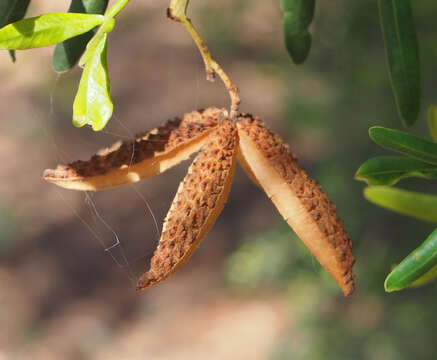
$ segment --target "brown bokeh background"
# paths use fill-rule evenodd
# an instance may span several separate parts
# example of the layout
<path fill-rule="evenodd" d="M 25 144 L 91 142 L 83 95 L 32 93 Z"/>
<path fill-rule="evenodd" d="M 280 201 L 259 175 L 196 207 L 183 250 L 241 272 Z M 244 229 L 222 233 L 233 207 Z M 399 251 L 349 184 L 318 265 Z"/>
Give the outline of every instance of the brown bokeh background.
<path fill-rule="evenodd" d="M 369 125 L 399 126 L 384 64 L 383 51 L 373 2 L 361 0 L 349 8 L 348 1 L 337 0 L 318 6 L 317 15 L 324 19 L 314 23 L 315 40 L 308 64 L 298 68 L 291 64 L 283 47 L 279 1 L 192 1 L 189 15 L 210 46 L 210 50 L 241 90 L 241 110 L 260 116 L 290 144 L 302 162 L 331 195 L 355 241 L 359 289 L 354 297 L 347 300 L 290 233 L 290 244 L 306 262 L 307 270 L 290 270 L 285 279 L 299 279 L 292 283 L 275 280 L 255 286 L 243 286 L 231 265 L 240 246 L 278 226 L 281 218 L 263 193 L 238 168 L 228 203 L 213 229 L 191 259 L 179 272 L 163 283 L 144 292 L 136 292 L 133 280 L 145 270 L 158 240 L 153 215 L 160 227 L 179 183 L 186 171 L 188 162 L 161 175 L 134 185 L 99 193 L 84 194 L 60 189 L 42 180 L 42 170 L 77 159 L 86 159 L 101 147 L 132 136 L 191 110 L 210 106 L 227 107 L 230 103 L 221 81 L 206 82 L 202 60 L 184 27 L 165 18 L 166 1 L 132 1 L 117 19 L 117 24 L 110 36 L 108 59 L 115 112 L 109 126 L 97 134 L 88 128 L 75 129 L 71 123 L 71 108 L 81 69 L 57 76 L 51 69 L 52 48 L 17 52 L 18 63 L 12 65 L 5 51 L 0 54 L 0 228 L 0 359 L 268 359 L 331 359 L 400 359 L 409 352 L 397 350 L 411 330 L 410 319 L 416 319 L 415 326 L 425 328 L 421 307 L 433 293 L 428 289 L 398 298 L 384 295 L 382 285 L 386 272 L 428 233 L 432 227 L 376 209 L 361 198 L 362 185 L 353 180 L 354 168 L 378 151 L 366 137 Z M 31 4 L 30 15 L 65 10 L 69 4 L 42 0 Z M 423 334 L 414 346 L 429 349 L 419 358 L 431 360 L 436 345 Z M 419 23 L 427 24 L 433 13 L 424 4 L 418 11 Z M 329 332 L 344 341 L 330 342 L 330 354 L 321 339 Z M 435 63 L 436 51 L 428 53 L 424 73 Z M 273 264 L 279 255 L 277 248 L 262 261 Z M 389 328 L 387 314 L 405 320 Z M 430 29 L 422 25 L 420 34 L 431 43 Z M 431 91 L 434 79 L 425 79 L 424 88 Z M 118 237 L 121 244 L 106 252 Z M 401 223 L 414 222 L 406 231 Z M 302 318 L 303 313 L 316 316 Z"/>
<path fill-rule="evenodd" d="M 228 106 L 227 95 L 220 81 L 210 84 L 205 79 L 202 61 L 191 39 L 182 26 L 165 19 L 166 2 L 161 1 L 133 2 L 119 17 L 116 31 L 111 34 L 108 57 L 115 114 L 111 124 L 101 133 L 94 134 L 90 128 L 75 129 L 70 122 L 71 105 L 80 73 L 79 69 L 58 77 L 51 69 L 52 47 L 17 53 L 18 63 L 13 65 L 3 53 L 0 67 L 2 104 L 0 111 L 2 158 L 0 192 L 5 209 L 16 227 L 0 269 L 1 303 L 0 358 L 67 359 L 184 359 L 263 358 L 280 330 L 281 301 L 274 295 L 242 299 L 228 295 L 223 289 L 222 266 L 224 256 L 240 242 L 244 234 L 268 229 L 277 216 L 270 205 L 240 170 L 237 175 L 227 207 L 214 228 L 189 264 L 167 282 L 143 293 L 137 293 L 130 278 L 143 272 L 158 240 L 151 213 L 136 191 L 144 196 L 160 226 L 179 182 L 184 176 L 188 163 L 137 185 L 97 194 L 89 194 L 99 214 L 117 234 L 124 248 L 132 275 L 126 267 L 120 269 L 104 249 L 115 242 L 112 232 L 95 216 L 84 194 L 62 190 L 44 182 L 41 177 L 43 169 L 78 158 L 85 159 L 101 147 L 157 125 L 166 120 L 195 109 L 211 106 Z M 257 75 L 256 64 L 244 57 L 235 60 L 226 60 L 221 63 L 242 89 L 243 108 L 259 115 L 278 125 L 279 95 L 283 87 L 268 76 L 261 80 Z M 244 36 L 255 36 L 265 42 L 281 46 L 280 23 L 275 28 L 252 28 Z M 30 14 L 65 10 L 65 6 L 42 0 L 31 7 Z M 120 247 L 112 250 L 117 261 L 124 264 Z M 279 8 L 267 6 L 272 17 L 279 17 Z M 89 223 L 98 240 L 79 218 Z M 244 21 L 250 26 L 250 17 Z"/>

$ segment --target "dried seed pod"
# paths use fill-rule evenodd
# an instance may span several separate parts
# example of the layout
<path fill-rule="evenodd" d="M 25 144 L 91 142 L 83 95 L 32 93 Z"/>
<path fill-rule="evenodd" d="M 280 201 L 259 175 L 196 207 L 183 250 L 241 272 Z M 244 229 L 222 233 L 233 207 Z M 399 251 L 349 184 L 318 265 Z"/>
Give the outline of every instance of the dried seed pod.
<path fill-rule="evenodd" d="M 151 260 L 150 269 L 138 281 L 138 289 L 144 289 L 163 280 L 176 271 L 190 256 L 211 228 L 222 210 L 227 199 L 232 183 L 236 160 L 236 152 L 237 138 L 235 125 L 226 119 L 215 132 L 211 135 L 210 140 L 203 148 L 189 168 L 186 176 L 180 184 L 177 192 L 164 223 L 162 235 L 158 246 Z"/>
<path fill-rule="evenodd" d="M 133 141 L 120 142 L 107 149 L 101 150 L 88 161 L 76 161 L 68 165 L 59 165 L 56 170 L 49 169 L 44 171 L 44 179 L 57 185 L 69 189 L 87 191 L 93 191 L 102 190 L 135 182 L 161 173 L 184 160 L 188 159 L 190 155 L 199 150 L 206 141 L 208 136 L 217 127 L 219 120 L 224 118 L 224 110 L 215 108 L 209 108 L 203 111 L 195 111 L 185 114 L 183 118 L 169 121 L 164 125 L 138 137 Z"/>
<path fill-rule="evenodd" d="M 340 286 L 346 296 L 354 291 L 354 277 L 352 269 L 355 259 L 352 253 L 352 243 L 345 232 L 342 221 L 336 216 L 335 207 L 330 201 L 328 197 L 297 163 L 297 159 L 290 153 L 288 146 L 284 144 L 280 137 L 269 131 L 261 121 L 248 115 L 242 115 L 238 120 L 237 125 L 239 138 L 238 157 L 244 159 L 242 165 L 264 190 L 284 218 L 319 261 L 331 274 Z"/>

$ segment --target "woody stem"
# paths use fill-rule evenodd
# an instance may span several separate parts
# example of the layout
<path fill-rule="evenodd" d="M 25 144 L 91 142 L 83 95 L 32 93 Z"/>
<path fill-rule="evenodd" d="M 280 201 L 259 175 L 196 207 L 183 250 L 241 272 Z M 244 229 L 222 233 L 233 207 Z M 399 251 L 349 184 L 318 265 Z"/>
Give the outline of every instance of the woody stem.
<path fill-rule="evenodd" d="M 240 99 L 238 94 L 239 90 L 238 87 L 233 84 L 229 77 L 218 63 L 212 59 L 211 55 L 205 43 L 190 21 L 186 16 L 186 11 L 189 0 L 171 0 L 167 15 L 171 19 L 181 23 L 187 29 L 197 46 L 203 59 L 207 76 L 207 80 L 214 81 L 216 73 L 220 77 L 229 93 L 231 99 L 230 118 L 233 119 L 237 116 Z"/>

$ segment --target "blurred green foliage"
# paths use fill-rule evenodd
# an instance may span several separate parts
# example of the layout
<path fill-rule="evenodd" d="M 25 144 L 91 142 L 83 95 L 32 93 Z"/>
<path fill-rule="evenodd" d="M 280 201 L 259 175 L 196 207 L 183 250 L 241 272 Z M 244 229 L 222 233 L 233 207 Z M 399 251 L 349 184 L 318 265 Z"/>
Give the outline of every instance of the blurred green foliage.
<path fill-rule="evenodd" d="M 368 128 L 374 125 L 399 128 L 400 124 L 389 81 L 376 1 L 360 0 L 352 2 L 340 0 L 333 2 L 319 2 L 314 22 L 312 53 L 304 65 L 298 68 L 291 66 L 286 53 L 272 51 L 256 58 L 261 72 L 268 68 L 270 73 L 283 81 L 286 87 L 283 97 L 282 118 L 289 132 L 282 130 L 281 135 L 286 139 L 290 135 L 305 142 L 308 148 L 315 148 L 311 164 L 300 161 L 339 207 L 338 211 L 354 244 L 354 252 L 357 258 L 355 269 L 357 284 L 356 293 L 349 298 L 344 298 L 329 275 L 324 271 L 287 226 L 282 224 L 263 234 L 246 239 L 228 259 L 224 277 L 235 292 L 253 294 L 273 288 L 283 294 L 290 306 L 289 331 L 283 334 L 272 351 L 271 359 L 355 359 L 422 359 L 435 359 L 437 347 L 434 337 L 437 330 L 437 286 L 432 284 L 421 288 L 389 295 L 384 292 L 383 281 L 390 269 L 423 240 L 433 230 L 433 226 L 380 209 L 369 203 L 362 196 L 363 184 L 352 180 L 356 169 L 369 157 L 387 154 L 374 145 L 367 137 Z M 425 107 L 435 101 L 437 50 L 435 44 L 437 29 L 433 24 L 437 14 L 437 7 L 431 2 L 415 2 L 413 8 L 421 50 L 421 60 L 423 79 L 423 103 Z M 227 32 L 242 31 L 241 24 L 226 20 L 227 14 L 215 12 L 213 5 L 205 5 L 202 12 L 214 12 L 216 22 L 226 24 Z M 431 186 L 422 179 L 405 179 L 404 188 L 429 190 Z M 206 41 L 219 50 L 224 40 L 211 32 Z M 413 132 L 420 136 L 426 134 L 426 121 L 420 117 Z M 220 49 L 232 53 L 235 47 L 231 44 Z M 243 2 L 248 6 L 254 6 L 252 1 Z M 206 30 L 214 27 L 205 25 Z"/>

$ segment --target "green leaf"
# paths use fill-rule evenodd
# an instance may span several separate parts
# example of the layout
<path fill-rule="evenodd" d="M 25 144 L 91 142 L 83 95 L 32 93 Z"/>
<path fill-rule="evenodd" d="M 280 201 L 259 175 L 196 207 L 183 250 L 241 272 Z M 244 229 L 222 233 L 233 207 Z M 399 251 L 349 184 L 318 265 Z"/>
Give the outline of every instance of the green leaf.
<path fill-rule="evenodd" d="M 284 40 L 287 51 L 295 64 L 300 64 L 304 62 L 308 56 L 309 52 L 311 48 L 312 38 L 311 34 L 305 30 L 297 34 L 292 32 L 288 28 L 289 22 L 287 21 L 288 17 L 286 16 L 284 19 L 283 28 L 284 26 Z"/>
<path fill-rule="evenodd" d="M 118 0 L 112 5 L 105 14 L 106 19 L 107 18 L 113 18 L 118 15 L 118 13 L 131 1 L 129 0 Z M 188 4 L 188 0 L 176 0 L 176 2 L 181 3 L 185 3 L 185 8 Z M 171 0 L 171 2 L 169 6 L 169 8 L 171 8 L 174 1 L 175 0 Z"/>
<path fill-rule="evenodd" d="M 403 178 L 414 177 L 419 177 L 429 179 L 437 179 L 437 166 L 432 165 L 412 158 L 393 156 L 382 156 L 367 160 L 358 170 L 355 175 L 355 179 L 365 181 L 369 185 L 393 185 Z"/>
<path fill-rule="evenodd" d="M 113 106 L 110 94 L 110 84 L 106 61 L 107 43 L 107 34 L 102 34 L 99 41 L 96 45 L 93 52 L 86 63 L 80 82 L 79 87 L 73 106 L 73 124 L 78 127 L 83 126 L 87 124 L 92 126 L 93 130 L 98 131 L 104 128 L 107 123 L 112 116 Z"/>
<path fill-rule="evenodd" d="M 378 205 L 399 213 L 414 217 L 423 220 L 433 222 L 437 222 L 437 196 L 415 192 L 408 191 L 385 186 L 371 186 L 364 189 L 364 196 L 370 201 Z"/>
<path fill-rule="evenodd" d="M 437 277 L 437 265 L 433 267 L 423 275 L 409 285 L 409 287 L 417 287 L 425 285 L 432 281 L 434 281 Z"/>
<path fill-rule="evenodd" d="M 434 141 L 437 142 L 437 106 L 433 105 L 431 105 L 428 112 L 428 124 L 430 133 Z"/>
<path fill-rule="evenodd" d="M 287 50 L 294 63 L 297 64 L 304 62 L 308 55 L 311 47 L 312 37 L 308 31 L 308 27 L 311 23 L 314 17 L 315 4 L 315 0 L 281 0 L 281 7 L 284 12 L 283 26 L 284 36 L 284 42 Z"/>
<path fill-rule="evenodd" d="M 398 291 L 410 285 L 415 281 L 419 279 L 423 276 L 427 277 L 421 281 L 430 281 L 436 275 L 433 268 L 437 263 L 437 229 L 435 229 L 423 243 L 411 253 L 397 266 L 393 270 L 387 277 L 384 284 L 385 289 L 387 292 Z M 429 273 L 431 269 L 433 271 Z"/>
<path fill-rule="evenodd" d="M 0 2 L 0 28 L 1 28 L 9 24 L 17 21 L 22 19 L 25 15 L 30 2 L 30 0 L 4 0 Z M 9 50 L 9 52 L 12 62 L 16 61 L 15 50 Z"/>
<path fill-rule="evenodd" d="M 65 40 L 84 33 L 103 23 L 105 18 L 101 15 L 62 13 L 51 13 L 18 21 L 8 25 L 0 29 L 0 49 L 8 49 L 12 50 L 21 49 L 27 49 L 48 46 L 61 42 Z"/>
<path fill-rule="evenodd" d="M 95 52 L 98 45 L 100 44 L 106 33 L 98 31 L 94 36 L 88 43 L 86 47 L 86 49 L 79 61 L 79 66 L 83 67 L 89 60 L 93 55 Z"/>
<path fill-rule="evenodd" d="M 384 148 L 395 151 L 428 163 L 437 165 L 437 144 L 419 137 L 400 131 L 378 126 L 369 128 L 369 136 L 374 142 Z"/>
<path fill-rule="evenodd" d="M 405 127 L 413 125 L 417 118 L 420 108 L 421 89 L 419 52 L 415 27 L 412 12 L 411 5 L 409 0 L 379 0 L 380 19 L 385 43 L 388 64 L 391 82 L 399 114 Z"/>
<path fill-rule="evenodd" d="M 307 29 L 313 20 L 314 16 L 315 8 L 315 0 L 281 0 L 281 8 L 289 19 L 289 30 L 295 33 L 301 32 Z"/>
<path fill-rule="evenodd" d="M 87 44 L 93 36 L 93 32 L 89 32 L 67 40 L 61 43 L 57 44 L 53 55 L 52 66 L 55 71 L 59 73 L 63 73 L 68 71 L 72 69 L 77 63 L 79 59 L 85 50 Z"/>
<path fill-rule="evenodd" d="M 83 67 L 88 61 L 89 59 L 93 54 L 96 48 L 101 41 L 105 34 L 111 32 L 114 27 L 116 21 L 112 18 L 106 18 L 105 22 L 101 25 L 99 29 L 88 43 L 85 51 L 81 58 L 79 60 L 79 66 Z"/>
<path fill-rule="evenodd" d="M 16 21 L 20 20 L 24 17 L 28 7 L 30 0 L 2 0 L 0 3 L 0 27 L 4 27 L 6 25 Z"/>
<path fill-rule="evenodd" d="M 93 31 L 90 31 L 83 34 L 60 43 L 56 47 L 54 52 L 52 65 L 55 71 L 62 73 L 71 70 L 77 63 L 84 52 L 87 44 L 94 35 Z M 108 4 L 108 0 L 72 0 L 69 10 L 69 13 L 103 14 L 105 11 Z"/>

